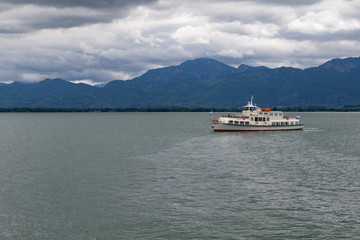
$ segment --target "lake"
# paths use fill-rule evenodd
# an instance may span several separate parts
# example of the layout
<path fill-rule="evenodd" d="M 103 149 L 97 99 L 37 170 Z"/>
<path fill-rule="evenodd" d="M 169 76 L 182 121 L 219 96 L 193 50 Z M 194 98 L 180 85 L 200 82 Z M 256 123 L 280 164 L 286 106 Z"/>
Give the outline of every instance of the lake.
<path fill-rule="evenodd" d="M 360 237 L 360 210 L 359 203 L 360 181 L 360 113 L 285 113 L 292 117 L 300 114 L 305 127 L 303 131 L 267 132 L 213 133 L 210 128 L 209 113 L 0 113 L 0 239 L 90 239 L 322 239 L 354 239 Z"/>

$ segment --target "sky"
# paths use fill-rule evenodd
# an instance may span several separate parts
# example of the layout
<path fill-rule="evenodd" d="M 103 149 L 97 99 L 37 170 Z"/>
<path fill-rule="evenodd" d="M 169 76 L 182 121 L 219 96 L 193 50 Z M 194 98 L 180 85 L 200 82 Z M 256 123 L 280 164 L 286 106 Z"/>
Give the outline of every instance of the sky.
<path fill-rule="evenodd" d="M 356 57 L 360 55 L 360 0 L 236 0 L 100 0 L 0 0 L 0 82 L 36 82 L 49 78 L 61 78 L 77 83 L 99 84 L 115 80 L 127 80 L 140 75 L 151 69 L 180 64 L 185 61 L 203 57 L 212 58 L 229 65 L 236 67 L 242 64 L 274 68 L 284 66 L 301 68 L 314 67 L 334 58 Z"/>

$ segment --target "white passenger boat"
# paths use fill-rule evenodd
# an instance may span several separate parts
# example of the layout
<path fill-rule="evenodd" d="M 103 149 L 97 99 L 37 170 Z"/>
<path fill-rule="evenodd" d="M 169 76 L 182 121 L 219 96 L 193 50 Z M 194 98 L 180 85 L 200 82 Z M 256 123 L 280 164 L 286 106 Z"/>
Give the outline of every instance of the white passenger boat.
<path fill-rule="evenodd" d="M 273 111 L 268 108 L 260 108 L 253 104 L 253 97 L 251 97 L 251 101 L 247 105 L 243 107 L 242 113 L 238 113 L 234 115 L 229 115 L 223 116 L 216 120 L 211 119 L 213 131 L 215 132 L 232 131 L 274 131 L 297 130 L 301 130 L 304 128 L 304 124 L 300 124 L 300 116 L 298 116 L 291 118 L 284 116 L 283 112 L 279 111 Z"/>

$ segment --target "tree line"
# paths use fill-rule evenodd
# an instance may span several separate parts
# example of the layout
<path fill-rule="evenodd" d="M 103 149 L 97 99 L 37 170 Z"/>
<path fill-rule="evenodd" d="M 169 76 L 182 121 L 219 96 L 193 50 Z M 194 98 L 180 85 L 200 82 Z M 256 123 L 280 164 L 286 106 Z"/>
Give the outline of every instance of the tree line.
<path fill-rule="evenodd" d="M 139 107 L 117 108 L 30 108 L 26 107 L 10 108 L 0 108 L 0 112 L 211 112 L 209 111 L 218 112 L 239 112 L 242 110 L 239 108 L 210 108 L 194 107 L 196 108 L 188 107 L 175 107 Z M 295 112 L 345 112 L 355 111 L 356 112 L 360 111 L 360 105 L 348 105 L 341 108 L 329 108 L 322 106 L 295 107 L 274 107 L 270 108 L 274 111 Z"/>

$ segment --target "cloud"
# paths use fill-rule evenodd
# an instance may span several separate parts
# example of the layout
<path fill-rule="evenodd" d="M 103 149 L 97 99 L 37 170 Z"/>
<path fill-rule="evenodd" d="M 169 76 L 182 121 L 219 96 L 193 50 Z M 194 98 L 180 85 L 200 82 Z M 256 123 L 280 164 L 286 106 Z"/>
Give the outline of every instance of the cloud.
<path fill-rule="evenodd" d="M 68 28 L 101 22 L 108 22 L 112 20 L 104 13 L 83 8 L 70 8 L 58 9 L 54 7 L 42 7 L 31 5 L 25 5 L 9 9 L 0 13 L 0 33 L 24 33 L 36 30 L 47 29 Z"/>
<path fill-rule="evenodd" d="M 266 4 L 277 5 L 288 5 L 292 6 L 301 5 L 313 5 L 313 4 L 321 2 L 323 0 L 299 0 L 295 1 L 283 0 L 274 0 L 270 1 L 264 0 L 255 0 L 255 2 Z"/>
<path fill-rule="evenodd" d="M 134 6 L 148 4 L 155 1 L 151 0 L 100 0 L 102 1 L 96 0 L 60 0 L 62 1 L 56 0 L 32 0 L 30 5 L 44 6 L 48 6 L 64 8 L 75 7 L 81 7 L 102 9 L 105 8 L 115 8 L 131 6 L 136 5 Z M 29 4 L 29 0 L 3 0 L 0 2 L 11 4 L 15 4 L 20 5 Z"/>
<path fill-rule="evenodd" d="M 172 36 L 175 40 L 181 44 L 202 44 L 209 45 L 211 36 L 213 33 L 205 26 L 198 26 L 194 27 L 194 26 L 187 25 L 176 30 L 176 31 Z"/>
<path fill-rule="evenodd" d="M 86 82 L 94 84 L 119 79 L 125 80 L 138 76 L 150 69 L 178 64 L 189 59 L 201 57 L 210 57 L 234 66 L 244 63 L 255 66 L 264 65 L 271 67 L 290 66 L 304 68 L 318 65 L 331 58 L 356 56 L 360 55 L 360 18 L 358 1 L 334 0 L 308 0 L 296 1 L 274 0 L 238 1 L 230 0 L 220 1 L 210 0 L 188 1 L 163 0 L 153 1 L 90 1 L 70 1 L 35 0 L 30 2 L 23 0 L 0 0 L 0 82 L 11 81 L 39 81 L 47 77 L 59 77 L 75 82 Z"/>
<path fill-rule="evenodd" d="M 293 20 L 289 25 L 289 31 L 292 31 L 310 35 L 316 35 L 326 33 L 330 33 L 330 34 L 339 32 L 348 31 L 356 31 L 360 30 L 360 20 L 352 18 L 348 19 L 342 17 L 337 11 L 332 10 L 323 10 L 325 11 L 313 12 L 311 11 L 306 13 L 305 15 Z"/>
<path fill-rule="evenodd" d="M 89 79 L 83 79 L 81 80 L 72 80 L 71 82 L 76 84 L 80 84 L 81 83 L 93 86 L 104 84 L 106 83 L 104 82 L 94 82 L 93 80 Z"/>
<path fill-rule="evenodd" d="M 4 10 L 0 11 L 0 33 L 19 33 L 28 32 L 41 29 L 45 29 L 68 28 L 99 23 L 108 23 L 116 19 L 126 17 L 127 13 L 132 7 L 136 7 L 140 5 L 147 5 L 152 4 L 155 0 L 144 1 L 140 0 L 134 1 L 115 0 L 93 1 L 89 0 L 67 1 L 57 1 L 45 0 L 31 1 L 31 2 L 24 0 L 0 0 L 0 7 Z"/>
<path fill-rule="evenodd" d="M 24 73 L 21 75 L 22 79 L 23 80 L 27 82 L 35 82 L 39 81 L 39 79 L 53 78 L 55 76 L 50 75 L 35 73 Z"/>

